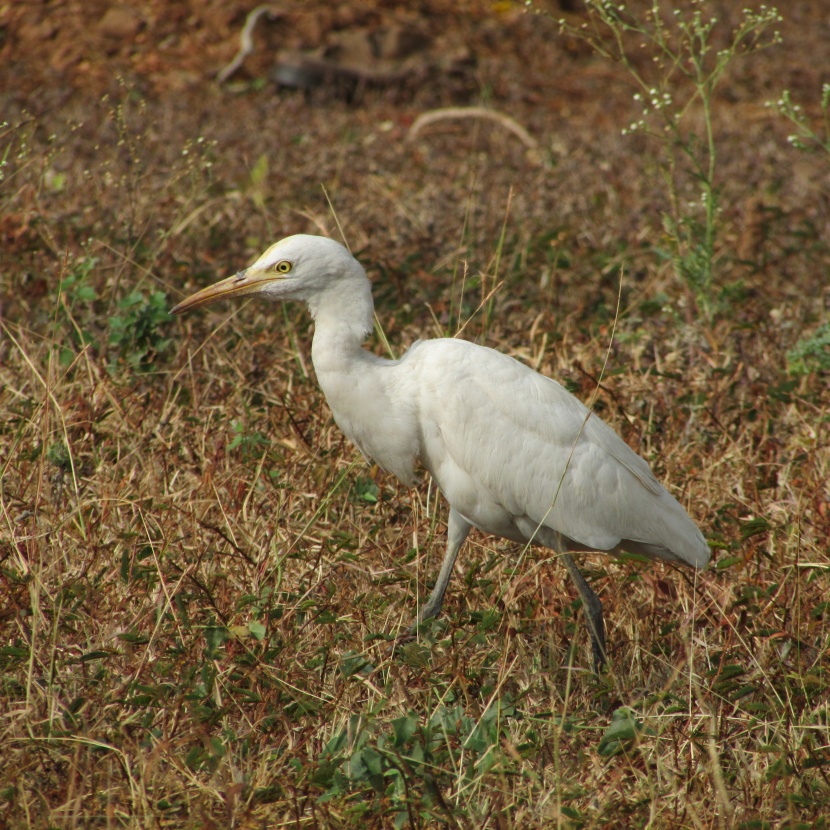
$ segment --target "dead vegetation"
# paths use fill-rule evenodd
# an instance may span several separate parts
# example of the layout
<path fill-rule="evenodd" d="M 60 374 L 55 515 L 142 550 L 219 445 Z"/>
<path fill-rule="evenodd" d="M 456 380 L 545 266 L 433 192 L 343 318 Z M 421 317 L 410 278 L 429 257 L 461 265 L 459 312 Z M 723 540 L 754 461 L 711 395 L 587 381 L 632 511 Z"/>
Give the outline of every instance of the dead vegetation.
<path fill-rule="evenodd" d="M 715 313 L 707 322 L 663 256 L 665 194 L 647 137 L 623 137 L 632 93 L 615 68 L 520 12 L 434 3 L 427 24 L 467 43 L 477 59 L 468 75 L 408 88 L 367 89 L 345 101 L 331 90 L 287 91 L 257 82 L 261 51 L 237 90 L 218 89 L 210 79 L 233 56 L 249 5 L 224 19 L 150 2 L 128 46 L 93 3 L 58 25 L 44 6 L 8 6 L 5 17 L 0 276 L 0 824 L 39 827 L 233 826 L 238 827 L 823 827 L 830 812 L 830 727 L 828 719 L 830 400 L 827 359 L 829 158 L 788 145 L 790 126 L 762 103 L 789 88 L 815 124 L 829 40 L 820 2 L 785 11 L 784 45 L 738 67 L 717 100 L 721 201 Z M 189 291 L 247 263 L 272 239 L 297 231 L 337 233 L 327 198 L 374 283 L 378 317 L 393 348 L 466 325 L 463 335 L 514 354 L 589 399 L 674 489 L 716 548 L 714 566 L 695 580 L 676 570 L 595 556 L 582 560 L 606 608 L 612 671 L 595 678 L 576 600 L 554 559 L 479 535 L 467 545 L 448 593 L 445 616 L 424 640 L 390 660 L 387 640 L 410 623 L 442 553 L 444 506 L 427 482 L 413 492 L 367 467 L 334 426 L 309 367 L 309 322 L 301 308 L 221 307 L 178 321 L 165 310 Z M 442 121 L 407 142 L 412 121 L 430 108 L 484 104 L 513 118 L 539 144 L 534 152 L 487 121 Z M 392 6 L 344 4 L 354 25 L 374 26 Z M 33 30 L 54 48 L 38 69 L 24 47 Z M 291 48 L 318 48 L 327 31 L 297 28 Z M 75 59 L 82 36 L 90 49 L 109 37 L 110 46 Z M 615 320 L 622 298 L 606 374 L 596 390 Z"/>

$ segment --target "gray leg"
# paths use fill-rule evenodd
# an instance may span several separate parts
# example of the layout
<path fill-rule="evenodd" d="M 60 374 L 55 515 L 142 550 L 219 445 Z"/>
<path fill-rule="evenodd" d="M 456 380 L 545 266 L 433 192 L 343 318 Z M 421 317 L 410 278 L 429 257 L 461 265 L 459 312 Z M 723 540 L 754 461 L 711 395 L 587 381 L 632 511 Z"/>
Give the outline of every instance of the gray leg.
<path fill-rule="evenodd" d="M 578 590 L 583 602 L 583 610 L 585 614 L 591 640 L 594 661 L 596 672 L 600 673 L 606 661 L 605 633 L 602 603 L 589 585 L 569 554 L 563 553 L 560 557 L 562 564 L 566 567 Z"/>
<path fill-rule="evenodd" d="M 417 621 L 419 623 L 427 619 L 437 616 L 441 610 L 444 596 L 458 553 L 466 538 L 471 528 L 470 523 L 451 507 L 448 520 L 448 539 L 446 552 L 434 587 L 426 603 L 422 608 Z"/>

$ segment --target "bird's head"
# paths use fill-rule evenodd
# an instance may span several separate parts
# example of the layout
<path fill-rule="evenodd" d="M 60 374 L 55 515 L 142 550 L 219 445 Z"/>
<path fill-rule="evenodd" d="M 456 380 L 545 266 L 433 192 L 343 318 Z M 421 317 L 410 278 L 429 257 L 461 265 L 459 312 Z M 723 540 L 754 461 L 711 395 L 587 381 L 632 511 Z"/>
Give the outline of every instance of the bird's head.
<path fill-rule="evenodd" d="M 198 291 L 174 307 L 170 313 L 178 314 L 223 298 L 257 294 L 273 300 L 300 299 L 313 306 L 315 299 L 334 283 L 356 277 L 366 282 L 365 272 L 344 246 L 329 238 L 302 234 L 288 237 L 272 245 L 252 265 L 236 274 Z"/>

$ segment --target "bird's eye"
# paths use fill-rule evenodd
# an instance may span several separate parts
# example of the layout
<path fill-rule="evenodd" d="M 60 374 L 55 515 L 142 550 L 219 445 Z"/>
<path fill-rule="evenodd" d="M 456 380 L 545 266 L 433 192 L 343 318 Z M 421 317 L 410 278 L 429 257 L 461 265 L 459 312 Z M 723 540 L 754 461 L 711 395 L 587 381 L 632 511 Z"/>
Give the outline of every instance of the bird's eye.
<path fill-rule="evenodd" d="M 292 267 L 292 263 L 286 260 L 282 260 L 271 267 L 274 271 L 281 274 L 285 274 L 291 271 Z"/>

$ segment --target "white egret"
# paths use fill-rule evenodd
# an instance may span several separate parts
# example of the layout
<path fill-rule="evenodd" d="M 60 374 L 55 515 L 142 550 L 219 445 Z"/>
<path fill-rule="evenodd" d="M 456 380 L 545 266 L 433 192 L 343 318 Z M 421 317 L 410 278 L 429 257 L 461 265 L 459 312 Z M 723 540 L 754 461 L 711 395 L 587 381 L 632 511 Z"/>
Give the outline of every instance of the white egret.
<path fill-rule="evenodd" d="M 574 580 L 583 600 L 597 668 L 606 660 L 602 605 L 569 555 L 576 551 L 631 552 L 703 569 L 711 554 L 701 531 L 644 462 L 616 433 L 559 384 L 495 350 L 456 339 L 419 340 L 398 360 L 383 359 L 365 350 L 362 345 L 374 327 L 371 287 L 363 267 L 341 244 L 324 237 L 297 234 L 272 245 L 252 266 L 189 297 L 171 310 L 175 315 L 221 298 L 257 294 L 273 300 L 295 299 L 305 302 L 315 322 L 311 358 L 321 387 L 339 428 L 355 443 L 363 455 L 410 486 L 414 481 L 418 462 L 431 474 L 449 503 L 448 545 L 435 585 L 418 621 L 438 615 L 458 552 L 472 527 L 521 543 L 534 542 L 557 551 Z"/>

